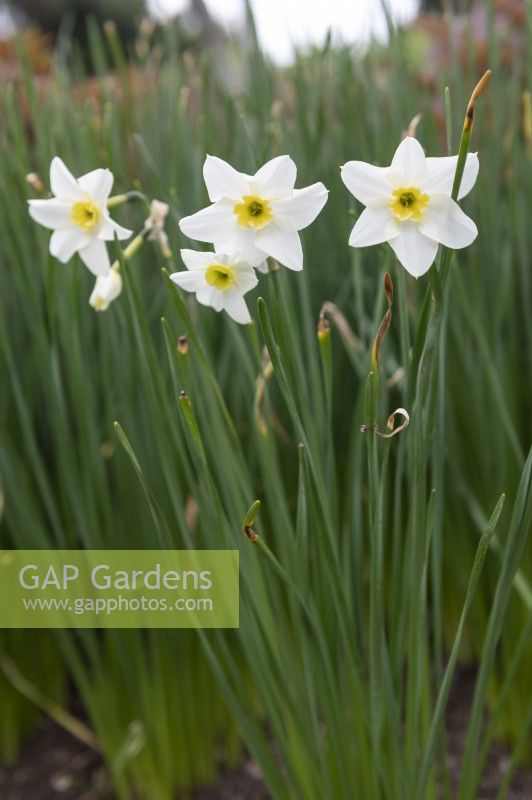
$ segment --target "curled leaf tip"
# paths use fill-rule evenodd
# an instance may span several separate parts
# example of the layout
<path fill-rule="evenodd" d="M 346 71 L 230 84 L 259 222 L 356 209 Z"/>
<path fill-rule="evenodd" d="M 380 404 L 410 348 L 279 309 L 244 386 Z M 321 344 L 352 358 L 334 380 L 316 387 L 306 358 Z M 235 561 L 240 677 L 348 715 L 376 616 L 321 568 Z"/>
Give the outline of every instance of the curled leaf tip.
<path fill-rule="evenodd" d="M 472 129 L 474 115 L 476 104 L 481 94 L 484 90 L 491 76 L 491 69 L 486 70 L 486 71 L 478 82 L 473 91 L 467 107 L 464 123 L 464 130 L 468 131 Z"/>
<path fill-rule="evenodd" d="M 392 318 L 393 288 L 393 283 L 390 275 L 387 271 L 384 275 L 384 286 L 388 307 L 379 327 L 373 344 L 372 353 L 372 371 L 376 373 L 380 360 L 380 353 L 384 339 L 390 327 Z"/>
<path fill-rule="evenodd" d="M 384 433 L 379 430 L 376 424 L 373 427 L 375 434 L 381 438 L 388 439 L 394 437 L 408 426 L 410 421 L 410 414 L 403 408 L 398 408 L 390 414 L 387 420 L 386 425 L 388 432 Z M 396 416 L 402 417 L 402 422 L 395 428 L 395 420 Z M 362 433 L 366 433 L 369 428 L 367 424 L 363 424 L 360 429 Z"/>

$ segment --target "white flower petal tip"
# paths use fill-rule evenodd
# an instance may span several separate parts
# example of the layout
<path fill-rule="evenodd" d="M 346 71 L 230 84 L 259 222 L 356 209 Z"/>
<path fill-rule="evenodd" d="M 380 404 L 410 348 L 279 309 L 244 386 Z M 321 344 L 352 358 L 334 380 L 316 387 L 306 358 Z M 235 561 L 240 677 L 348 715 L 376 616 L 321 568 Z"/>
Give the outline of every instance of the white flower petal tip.
<path fill-rule="evenodd" d="M 399 144 L 389 168 L 376 167 L 364 162 L 351 161 L 341 166 L 341 177 L 348 190 L 367 207 L 358 219 L 350 235 L 349 244 L 356 247 L 364 247 L 386 242 L 390 244 L 400 262 L 410 274 L 417 278 L 426 273 L 434 262 L 439 244 L 454 249 L 468 247 L 478 234 L 475 224 L 451 197 L 458 157 L 427 158 L 419 142 L 414 137 L 407 137 Z M 479 169 L 478 155 L 474 153 L 467 156 L 458 197 L 464 197 L 475 184 Z"/>
<path fill-rule="evenodd" d="M 434 262 L 438 248 L 438 243 L 432 239 L 428 238 L 421 233 L 419 231 L 414 223 L 405 223 L 401 229 L 400 233 L 395 239 L 388 241 L 399 261 L 409 274 L 416 278 L 423 276 L 430 268 Z"/>
<path fill-rule="evenodd" d="M 97 277 L 95 283 L 94 288 L 90 296 L 89 301 L 90 306 L 96 311 L 101 312 L 107 310 L 110 304 L 121 294 L 122 288 L 122 280 L 118 268 L 111 268 L 106 275 Z"/>
<path fill-rule="evenodd" d="M 79 256 L 91 273 L 98 277 L 106 275 L 110 269 L 110 260 L 105 242 L 99 239 L 92 238 L 87 245 L 78 250 Z"/>
<path fill-rule="evenodd" d="M 297 172 L 296 165 L 289 155 L 284 155 L 271 159 L 252 176 L 239 172 L 226 162 L 214 156 L 208 155 L 204 163 L 203 174 L 212 205 L 180 220 L 179 227 L 184 234 L 194 239 L 213 244 L 217 250 L 228 252 L 239 252 L 243 260 L 256 268 L 269 255 L 292 270 L 300 270 L 303 266 L 303 255 L 297 232 L 311 224 L 320 212 L 327 201 L 328 191 L 321 182 L 301 189 L 294 189 Z"/>
<path fill-rule="evenodd" d="M 50 253 L 61 261 L 66 263 L 77 252 L 90 271 L 97 275 L 104 275 L 109 269 L 110 263 L 103 240 L 127 239 L 133 232 L 121 226 L 110 217 L 107 207 L 107 202 L 113 183 L 113 176 L 109 169 L 99 168 L 76 179 L 59 157 L 55 155 L 50 166 L 50 184 L 54 197 L 44 200 L 29 200 L 29 214 L 35 221 L 54 232 L 50 240 Z"/>
<path fill-rule="evenodd" d="M 268 265 L 268 261 L 264 260 L 255 267 L 256 270 L 262 274 L 268 274 L 270 270 Z"/>
<path fill-rule="evenodd" d="M 242 325 L 252 321 L 243 296 L 256 286 L 258 281 L 254 268 L 237 253 L 232 255 L 221 252 L 199 252 L 183 248 L 181 256 L 187 270 L 171 274 L 170 279 L 184 290 L 195 294 L 198 302 L 203 305 L 212 307 L 217 311 L 225 310 L 232 319 Z"/>

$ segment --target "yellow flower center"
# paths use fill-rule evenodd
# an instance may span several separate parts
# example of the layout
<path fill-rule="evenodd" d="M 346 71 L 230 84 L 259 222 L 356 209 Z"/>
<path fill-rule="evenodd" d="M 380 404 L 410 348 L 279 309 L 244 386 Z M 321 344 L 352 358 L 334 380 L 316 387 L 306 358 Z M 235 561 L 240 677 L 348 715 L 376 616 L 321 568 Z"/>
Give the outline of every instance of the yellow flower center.
<path fill-rule="evenodd" d="M 73 204 L 71 211 L 71 218 L 75 224 L 83 230 L 87 232 L 91 231 L 100 221 L 101 215 L 101 211 L 92 201 L 88 200 L 89 201 L 80 201 Z"/>
<path fill-rule="evenodd" d="M 422 218 L 429 201 L 429 196 L 421 192 L 418 188 L 412 187 L 406 188 L 399 188 L 393 191 L 393 199 L 390 203 L 390 206 L 397 219 L 401 221 L 410 220 L 417 222 Z"/>
<path fill-rule="evenodd" d="M 270 204 L 265 200 L 255 195 L 247 195 L 242 198 L 242 202 L 235 205 L 233 210 L 239 225 L 245 228 L 251 227 L 256 229 L 260 229 L 266 225 L 272 220 L 273 216 Z"/>
<path fill-rule="evenodd" d="M 107 300 L 105 298 L 101 297 L 96 297 L 93 303 L 93 306 L 96 311 L 101 311 L 106 310 L 109 304 Z"/>
<path fill-rule="evenodd" d="M 225 291 L 235 282 L 235 274 L 232 268 L 226 265 L 219 263 L 212 263 L 207 268 L 205 275 L 206 282 L 221 291 Z"/>

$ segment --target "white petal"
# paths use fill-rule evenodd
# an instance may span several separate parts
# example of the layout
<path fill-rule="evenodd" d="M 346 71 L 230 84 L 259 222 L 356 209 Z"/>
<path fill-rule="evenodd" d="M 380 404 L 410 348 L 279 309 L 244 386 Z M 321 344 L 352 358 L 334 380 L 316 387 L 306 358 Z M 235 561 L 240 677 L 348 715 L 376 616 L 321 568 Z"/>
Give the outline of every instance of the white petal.
<path fill-rule="evenodd" d="M 80 198 L 81 192 L 76 180 L 60 158 L 56 156 L 52 160 L 50 168 L 50 183 L 52 191 L 59 199 L 74 201 Z"/>
<path fill-rule="evenodd" d="M 354 247 L 363 247 L 378 244 L 382 242 L 390 240 L 399 235 L 399 226 L 389 208 L 385 206 L 373 208 L 369 207 L 364 210 L 358 219 L 351 233 L 349 240 L 349 244 Z"/>
<path fill-rule="evenodd" d="M 177 272 L 170 275 L 171 280 L 185 290 L 191 292 L 196 292 L 200 287 L 205 286 L 204 273 L 197 270 L 190 271 L 186 270 L 185 271 Z"/>
<path fill-rule="evenodd" d="M 254 288 L 259 283 L 254 269 L 248 263 L 241 261 L 235 261 L 231 266 L 235 274 L 235 284 L 242 295 Z"/>
<path fill-rule="evenodd" d="M 82 176 L 78 180 L 78 184 L 89 194 L 96 204 L 102 204 L 106 202 L 110 194 L 114 180 L 113 175 L 110 170 L 101 168 L 92 171 Z"/>
<path fill-rule="evenodd" d="M 433 240 L 428 238 L 419 232 L 416 223 L 405 221 L 400 224 L 400 232 L 398 236 L 389 242 L 397 257 L 400 262 L 410 274 L 417 278 L 426 273 L 433 263 L 438 249 L 438 244 Z"/>
<path fill-rule="evenodd" d="M 476 225 L 447 194 L 431 195 L 429 204 L 421 220 L 418 224 L 419 231 L 430 238 L 450 248 L 457 249 L 469 246 L 474 240 L 478 233 Z"/>
<path fill-rule="evenodd" d="M 243 296 L 236 290 L 229 289 L 224 293 L 223 300 L 224 308 L 232 319 L 241 324 L 246 324 L 251 322 L 251 317 Z"/>
<path fill-rule="evenodd" d="M 115 238 L 122 240 L 129 238 L 133 232 L 120 225 L 110 217 L 106 210 L 103 212 L 103 219 L 98 235 L 100 239 L 107 240 L 114 240 Z"/>
<path fill-rule="evenodd" d="M 264 260 L 256 266 L 255 269 L 262 274 L 268 274 L 269 270 L 269 268 L 267 260 Z"/>
<path fill-rule="evenodd" d="M 324 206 L 327 200 L 328 192 L 323 183 L 317 183 L 299 190 L 294 190 L 292 195 L 272 203 L 272 208 L 274 215 L 278 215 L 285 219 L 289 220 L 296 229 L 300 230 L 310 225 L 320 212 Z"/>
<path fill-rule="evenodd" d="M 254 245 L 257 233 L 254 229 L 246 228 L 242 228 L 237 224 L 233 227 L 228 229 L 223 236 L 215 241 L 214 246 L 216 253 L 238 253 L 239 258 L 254 267 L 264 260 L 264 252 Z"/>
<path fill-rule="evenodd" d="M 390 167 L 388 173 L 389 178 L 397 185 L 412 186 L 419 185 L 421 181 L 426 178 L 427 171 L 425 154 L 421 145 L 414 137 L 406 137 L 400 144 L 395 153 Z"/>
<path fill-rule="evenodd" d="M 217 311 L 221 311 L 224 305 L 223 292 L 212 286 L 206 283 L 197 289 L 196 295 L 197 301 L 203 305 L 211 307 Z"/>
<path fill-rule="evenodd" d="M 292 191 L 294 187 L 297 173 L 296 165 L 288 155 L 283 155 L 275 158 L 269 161 L 258 170 L 253 179 L 258 194 L 264 197 L 280 197 Z"/>
<path fill-rule="evenodd" d="M 230 198 L 236 200 L 249 193 L 249 184 L 250 176 L 240 173 L 229 164 L 223 160 L 213 156 L 207 155 L 203 169 L 203 174 L 209 197 L 212 203 L 222 198 Z"/>
<path fill-rule="evenodd" d="M 79 252 L 80 257 L 91 272 L 95 275 L 105 275 L 109 271 L 110 265 L 109 257 L 105 243 L 101 240 L 96 238 L 92 238 L 88 245 L 82 248 Z"/>
<path fill-rule="evenodd" d="M 29 215 L 38 223 L 49 229 L 64 229 L 72 225 L 71 212 L 71 205 L 53 198 L 44 200 L 29 200 Z"/>
<path fill-rule="evenodd" d="M 450 157 L 434 157 L 426 159 L 428 175 L 426 180 L 421 187 L 423 191 L 429 194 L 444 194 L 451 195 L 452 187 L 457 164 L 458 156 L 452 156 Z M 467 195 L 473 187 L 476 181 L 479 170 L 478 154 L 474 153 L 469 153 L 466 160 L 458 197 L 460 199 Z"/>
<path fill-rule="evenodd" d="M 303 267 L 303 254 L 300 240 L 297 231 L 287 226 L 274 222 L 265 227 L 257 232 L 255 243 L 263 252 L 272 257 L 289 268 L 299 272 Z"/>
<path fill-rule="evenodd" d="M 122 289 L 122 279 L 118 270 L 115 268 L 110 270 L 105 276 L 97 276 L 94 287 L 89 299 L 89 303 L 95 310 L 100 311 L 108 310 L 109 304 L 115 300 L 121 293 Z"/>
<path fill-rule="evenodd" d="M 89 243 L 90 239 L 80 228 L 74 226 L 67 229 L 54 231 L 51 237 L 49 248 L 52 255 L 64 263 L 68 262 L 71 259 L 75 252 L 84 247 Z"/>
<path fill-rule="evenodd" d="M 360 161 L 350 161 L 341 167 L 341 176 L 342 180 L 348 189 L 354 196 L 358 200 L 366 205 L 375 200 L 390 196 L 391 192 L 391 188 L 390 183 L 387 177 L 388 172 L 388 168 L 379 167 Z"/>
<path fill-rule="evenodd" d="M 233 203 L 229 201 L 221 200 L 206 208 L 201 210 L 190 216 L 185 217 L 180 220 L 179 225 L 181 231 L 191 238 L 207 242 L 213 242 L 226 239 L 237 227 L 236 219 L 233 213 Z"/>
<path fill-rule="evenodd" d="M 181 249 L 180 254 L 183 262 L 189 270 L 205 270 L 208 265 L 216 260 L 215 253 L 211 252 L 205 252 L 188 249 Z"/>

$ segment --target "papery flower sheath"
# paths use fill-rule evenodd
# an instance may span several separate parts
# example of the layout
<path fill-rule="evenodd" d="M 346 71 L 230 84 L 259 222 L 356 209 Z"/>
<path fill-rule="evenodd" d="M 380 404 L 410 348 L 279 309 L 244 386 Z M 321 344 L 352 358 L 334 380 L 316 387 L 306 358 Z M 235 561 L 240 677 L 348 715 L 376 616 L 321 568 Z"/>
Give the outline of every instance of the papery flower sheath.
<path fill-rule="evenodd" d="M 170 276 L 172 281 L 188 292 L 194 292 L 199 303 L 213 308 L 217 311 L 225 310 L 236 322 L 244 324 L 252 321 L 244 299 L 244 294 L 254 288 L 258 282 L 254 268 L 238 254 L 229 255 L 217 252 L 199 252 L 183 248 L 180 255 L 188 271 L 175 272 Z"/>
<path fill-rule="evenodd" d="M 388 242 L 405 269 L 416 278 L 426 273 L 434 261 L 439 243 L 453 249 L 465 248 L 477 237 L 477 227 L 451 197 L 452 188 L 458 156 L 427 158 L 420 144 L 415 138 L 407 137 L 400 144 L 389 167 L 378 167 L 361 161 L 350 161 L 341 168 L 342 180 L 352 194 L 366 207 L 358 219 L 351 233 L 349 244 L 355 247 L 363 247 Z M 468 154 L 458 197 L 463 198 L 473 188 L 478 174 L 479 164 L 477 154 Z"/>
<path fill-rule="evenodd" d="M 49 248 L 52 255 L 65 263 L 77 252 L 90 271 L 96 275 L 104 275 L 109 271 L 110 261 L 105 242 L 117 238 L 121 240 L 129 238 L 132 232 L 121 226 L 110 217 L 107 205 L 113 182 L 113 174 L 107 169 L 97 169 L 84 175 L 77 179 L 72 175 L 60 158 L 56 156 L 52 160 L 50 168 L 50 184 L 54 197 L 49 199 L 37 199 L 29 200 L 29 214 L 36 222 L 54 231 L 51 237 Z"/>
<path fill-rule="evenodd" d="M 212 205 L 180 221 L 180 228 L 188 237 L 213 244 L 218 252 L 239 252 L 242 258 L 250 263 L 259 263 L 269 255 L 292 270 L 303 269 L 303 253 L 298 231 L 310 225 L 322 209 L 327 199 L 328 191 L 321 182 L 301 189 L 294 189 L 297 170 L 295 163 L 289 156 L 283 155 L 270 160 L 252 176 L 237 171 L 230 165 L 217 157 L 207 156 L 203 171 L 204 178 Z"/>
<path fill-rule="evenodd" d="M 149 231 L 148 240 L 158 243 L 165 258 L 171 258 L 171 251 L 169 245 L 168 237 L 164 229 L 165 221 L 170 209 L 168 204 L 153 198 L 150 207 L 150 214 L 144 223 L 144 227 Z"/>
<path fill-rule="evenodd" d="M 118 267 L 114 266 L 104 275 L 97 276 L 94 287 L 89 299 L 89 303 L 93 309 L 100 312 L 107 310 L 110 304 L 121 294 L 123 285 L 121 275 Z"/>

